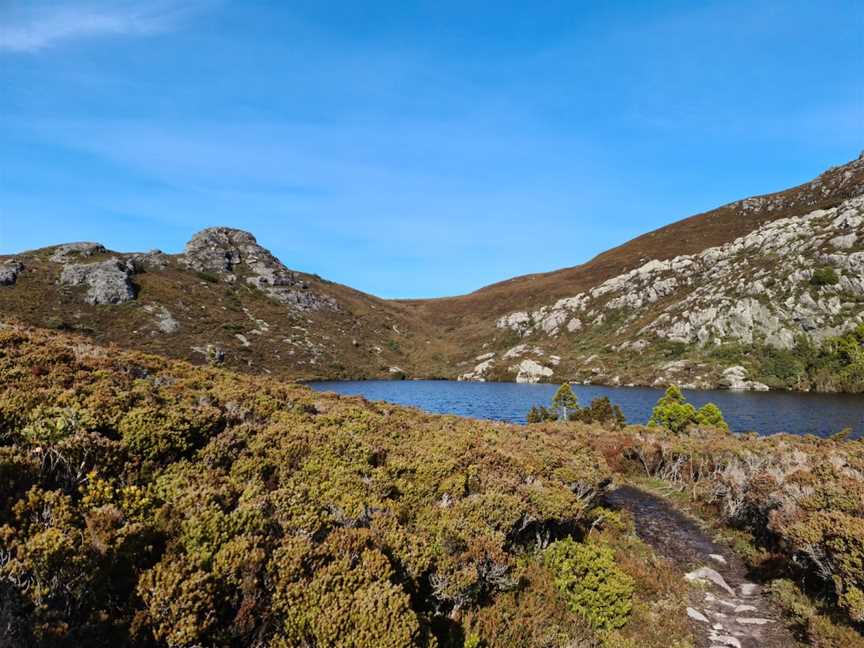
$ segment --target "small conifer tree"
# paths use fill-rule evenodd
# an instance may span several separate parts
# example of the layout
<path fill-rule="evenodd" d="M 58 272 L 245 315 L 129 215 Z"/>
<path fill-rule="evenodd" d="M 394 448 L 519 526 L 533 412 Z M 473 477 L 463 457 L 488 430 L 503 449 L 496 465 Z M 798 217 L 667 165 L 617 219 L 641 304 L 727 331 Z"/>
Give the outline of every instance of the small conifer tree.
<path fill-rule="evenodd" d="M 569 383 L 563 383 L 556 392 L 552 400 L 552 408 L 558 410 L 560 414 L 559 418 L 563 420 L 568 420 L 568 410 L 579 408 L 578 400 L 573 392 Z"/>
<path fill-rule="evenodd" d="M 663 396 L 659 399 L 652 412 L 648 425 L 666 428 L 675 433 L 682 433 L 694 420 L 696 413 L 695 408 L 687 402 L 679 388 L 672 384 Z"/>
<path fill-rule="evenodd" d="M 725 420 L 721 411 L 717 405 L 709 402 L 696 412 L 696 424 L 723 429 L 728 431 L 729 427 Z"/>

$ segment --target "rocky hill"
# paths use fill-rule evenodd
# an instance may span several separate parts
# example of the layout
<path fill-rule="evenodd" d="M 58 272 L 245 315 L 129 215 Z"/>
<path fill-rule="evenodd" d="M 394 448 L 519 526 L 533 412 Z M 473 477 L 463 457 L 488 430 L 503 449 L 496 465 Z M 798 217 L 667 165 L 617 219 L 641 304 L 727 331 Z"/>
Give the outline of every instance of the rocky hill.
<path fill-rule="evenodd" d="M 554 367 L 570 376 L 614 384 L 626 381 L 660 385 L 672 382 L 699 387 L 723 386 L 765 390 L 768 385 L 747 379 L 748 368 L 762 376 L 767 368 L 755 365 L 753 351 L 762 346 L 775 355 L 804 346 L 817 347 L 864 322 L 864 196 L 844 201 L 835 208 L 815 210 L 804 215 L 771 221 L 744 236 L 693 255 L 682 255 L 666 260 L 653 259 L 596 287 L 531 311 L 515 311 L 496 319 L 497 328 L 516 334 L 521 342 L 501 354 L 484 353 L 465 378 L 483 377 L 503 364 L 520 379 L 529 375 L 553 376 Z"/>
<path fill-rule="evenodd" d="M 145 253 L 118 253 L 96 243 L 73 243 L 26 252 L 0 260 L 0 313 L 38 326 L 87 334 L 97 340 L 203 363 L 220 364 L 253 372 L 274 373 L 295 378 L 337 377 L 402 376 L 410 350 L 426 341 L 419 339 L 427 328 L 400 304 L 388 302 L 317 277 L 289 270 L 248 232 L 216 226 L 199 232 L 188 242 L 183 253 L 171 256 L 156 250 Z M 423 359 L 422 351 L 409 354 Z"/>
<path fill-rule="evenodd" d="M 861 376 L 836 377 L 847 368 L 841 360 L 819 354 L 827 340 L 854 329 L 864 318 L 864 153 L 857 160 L 829 170 L 811 182 L 786 191 L 739 201 L 650 232 L 576 267 L 545 274 L 519 277 L 458 298 L 407 303 L 438 329 L 459 330 L 465 352 L 456 359 L 459 377 L 470 380 L 577 381 L 610 384 L 660 385 L 671 382 L 703 388 L 711 387 L 861 390 Z M 864 371 L 863 366 L 848 370 L 853 374 Z"/>
<path fill-rule="evenodd" d="M 856 337 L 847 338 L 853 351 L 837 350 L 838 341 L 864 320 L 864 155 L 796 188 L 732 203 L 643 235 L 580 266 L 545 274 L 518 277 L 464 296 L 444 299 L 389 301 L 289 269 L 245 231 L 214 227 L 195 234 L 181 254 L 111 252 L 97 243 L 72 243 L 0 258 L 0 313 L 36 326 L 79 331 L 98 340 L 191 360 L 302 379 L 365 377 L 457 377 L 470 380 L 579 381 L 613 384 L 680 384 L 703 387 L 857 390 L 864 388 L 864 361 L 855 356 Z"/>

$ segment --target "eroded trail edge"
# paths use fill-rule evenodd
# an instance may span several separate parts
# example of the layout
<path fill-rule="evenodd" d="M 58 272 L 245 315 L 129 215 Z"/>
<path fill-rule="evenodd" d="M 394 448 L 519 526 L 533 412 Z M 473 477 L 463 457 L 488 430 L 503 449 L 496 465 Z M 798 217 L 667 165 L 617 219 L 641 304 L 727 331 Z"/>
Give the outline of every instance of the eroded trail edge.
<path fill-rule="evenodd" d="M 637 534 L 660 555 L 672 561 L 685 573 L 685 578 L 691 582 L 690 605 L 686 611 L 700 648 L 787 648 L 797 644 L 780 619 L 777 611 L 759 586 L 748 579 L 746 567 L 730 548 L 715 542 L 696 523 L 665 500 L 634 487 L 624 485 L 607 494 L 605 498 L 607 507 L 629 511 L 634 518 Z"/>

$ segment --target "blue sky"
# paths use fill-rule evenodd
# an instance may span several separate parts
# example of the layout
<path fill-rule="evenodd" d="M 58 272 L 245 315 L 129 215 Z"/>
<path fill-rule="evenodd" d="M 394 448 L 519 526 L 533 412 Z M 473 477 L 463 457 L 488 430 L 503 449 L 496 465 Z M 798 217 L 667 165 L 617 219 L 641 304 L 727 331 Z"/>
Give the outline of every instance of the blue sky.
<path fill-rule="evenodd" d="M 0 0 L 0 254 L 73 240 L 97 240 L 115 249 L 180 251 L 193 232 L 210 225 L 227 225 L 250 230 L 288 265 L 386 297 L 435 296 L 463 293 L 511 276 L 575 265 L 638 234 L 738 198 L 793 186 L 856 156 L 864 146 L 864 5 L 858 0 L 673 2 L 380 1 L 74 0 L 56 2 Z"/>

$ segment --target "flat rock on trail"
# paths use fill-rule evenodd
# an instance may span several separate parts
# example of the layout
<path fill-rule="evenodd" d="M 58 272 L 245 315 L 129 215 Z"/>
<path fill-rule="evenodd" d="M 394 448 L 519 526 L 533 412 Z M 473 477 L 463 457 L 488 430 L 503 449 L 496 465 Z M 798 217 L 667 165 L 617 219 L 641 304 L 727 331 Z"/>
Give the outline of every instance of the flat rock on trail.
<path fill-rule="evenodd" d="M 686 611 L 699 648 L 789 648 L 798 645 L 759 585 L 748 580 L 746 567 L 730 548 L 714 542 L 695 522 L 661 498 L 631 486 L 622 486 L 606 495 L 606 506 L 629 511 L 634 518 L 637 534 L 660 555 L 670 560 L 679 567 L 691 583 L 690 604 Z"/>

